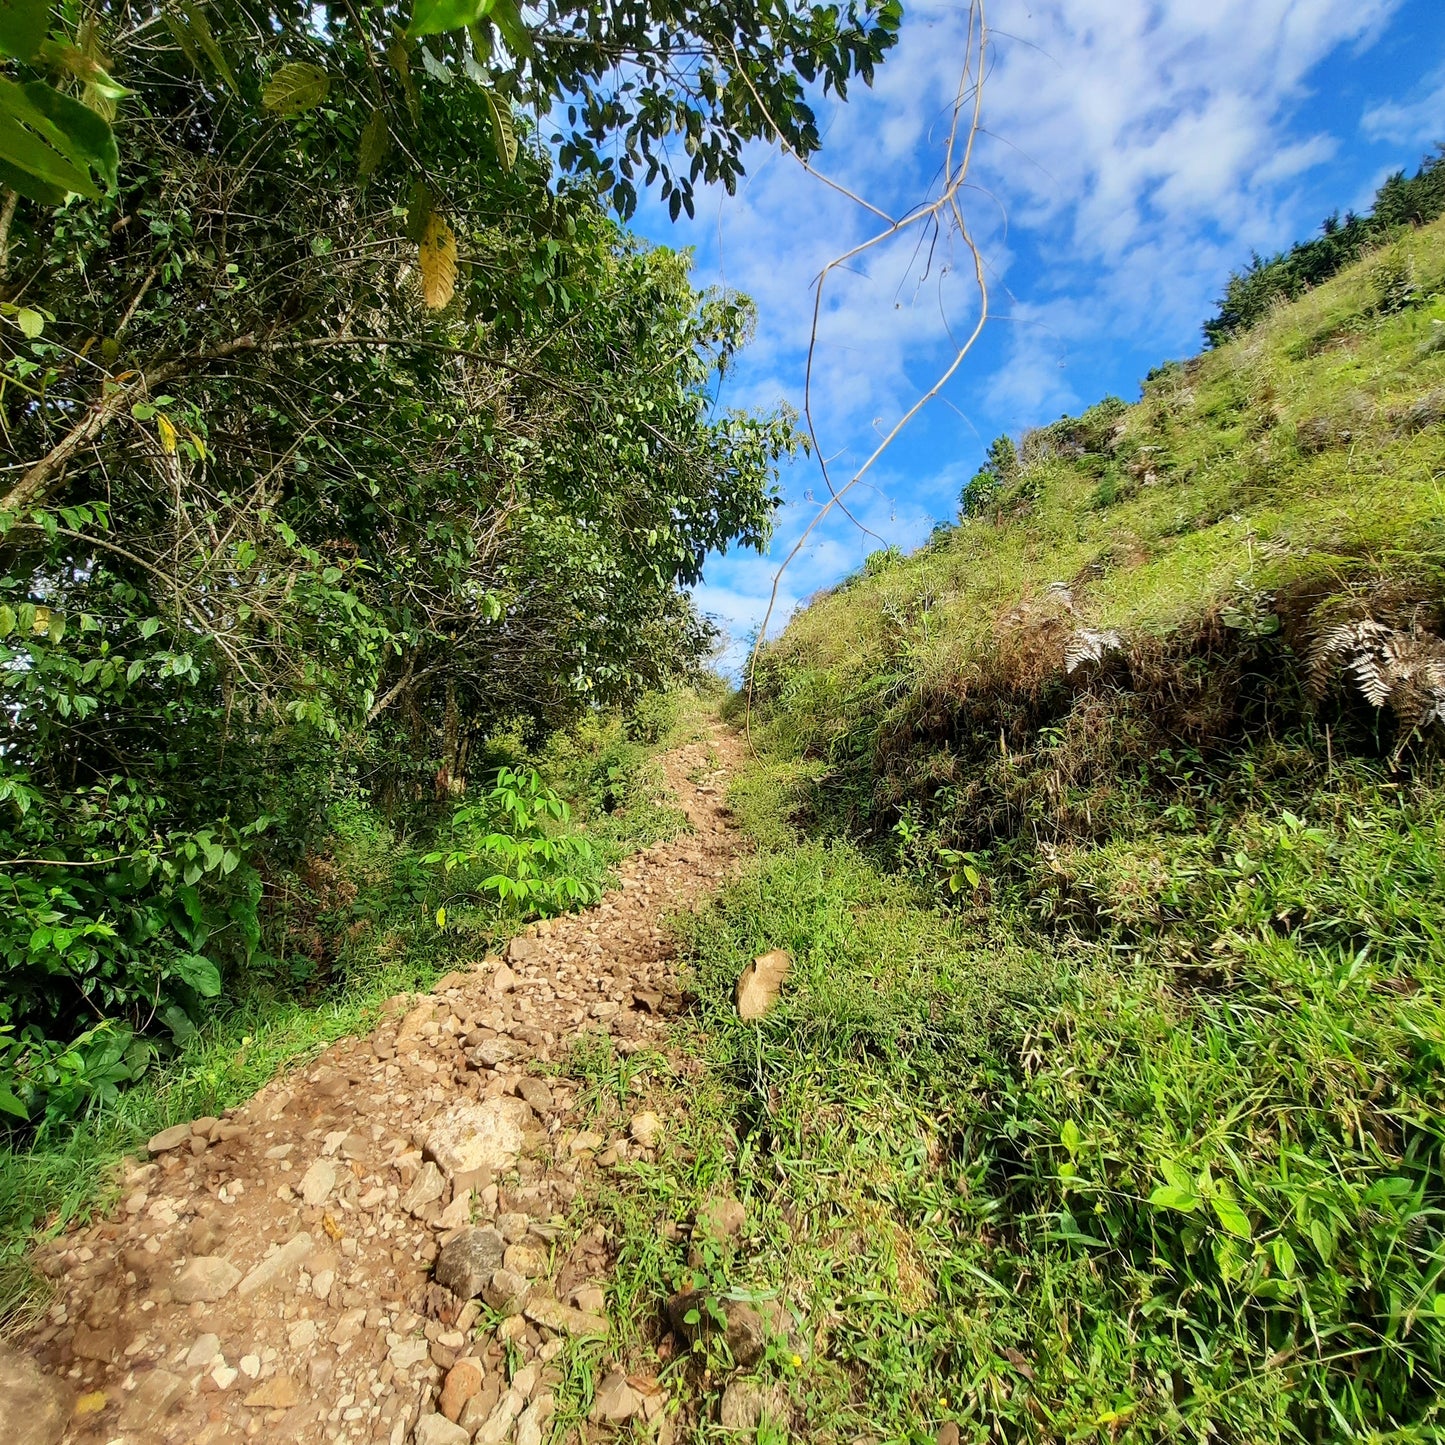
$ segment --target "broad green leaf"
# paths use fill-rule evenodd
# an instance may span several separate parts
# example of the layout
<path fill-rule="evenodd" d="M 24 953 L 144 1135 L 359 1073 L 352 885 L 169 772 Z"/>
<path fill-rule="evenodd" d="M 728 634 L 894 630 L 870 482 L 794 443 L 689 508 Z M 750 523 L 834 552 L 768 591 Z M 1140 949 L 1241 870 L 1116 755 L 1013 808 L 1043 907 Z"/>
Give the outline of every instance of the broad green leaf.
<path fill-rule="evenodd" d="M 314 108 L 323 102 L 329 92 L 329 76 L 320 67 L 304 62 L 291 62 L 279 67 L 262 92 L 262 104 L 268 110 L 279 115 L 296 115 Z"/>
<path fill-rule="evenodd" d="M 1234 1199 L 1221 1188 L 1216 1190 L 1210 1202 L 1221 1225 L 1232 1234 L 1242 1239 L 1248 1240 L 1252 1238 L 1252 1227 L 1248 1216 Z"/>
<path fill-rule="evenodd" d="M 1082 1142 L 1082 1136 L 1074 1120 L 1068 1118 L 1060 1130 L 1060 1142 L 1070 1155 L 1076 1154 Z"/>
<path fill-rule="evenodd" d="M 519 6 L 512 0 L 493 0 L 489 13 L 508 48 L 515 57 L 522 58 L 530 56 L 533 48 L 530 33 L 523 22 Z"/>
<path fill-rule="evenodd" d="M 0 53 L 24 61 L 34 58 L 45 40 L 49 21 L 50 6 L 47 0 L 0 0 Z"/>
<path fill-rule="evenodd" d="M 174 966 L 172 972 L 203 997 L 211 998 L 219 996 L 221 989 L 221 977 L 215 964 L 201 955 L 190 954 L 179 957 Z"/>
<path fill-rule="evenodd" d="M 504 171 L 511 171 L 517 158 L 518 146 L 510 106 L 489 88 L 483 92 L 488 107 L 494 144 L 498 160 Z"/>
<path fill-rule="evenodd" d="M 391 147 L 390 131 L 383 110 L 377 109 L 373 113 L 362 133 L 359 146 L 358 173 L 363 179 L 371 176 L 386 157 Z"/>
<path fill-rule="evenodd" d="M 192 35 L 211 63 L 217 74 L 232 92 L 239 94 L 239 86 L 225 54 L 215 39 L 201 7 L 191 3 L 184 3 L 182 9 Z"/>
<path fill-rule="evenodd" d="M 1277 1237 L 1272 1244 L 1272 1250 L 1276 1264 L 1282 1274 L 1287 1278 L 1292 1277 L 1295 1271 L 1297 1261 L 1295 1253 L 1287 1238 L 1282 1235 Z"/>
<path fill-rule="evenodd" d="M 0 1109 L 25 1121 L 29 1118 L 28 1111 L 16 1095 L 0 1084 Z"/>
<path fill-rule="evenodd" d="M 1156 1187 L 1149 1196 L 1149 1202 L 1155 1209 L 1168 1209 L 1186 1213 L 1195 1211 L 1200 1203 L 1198 1196 L 1190 1191 L 1171 1184 L 1163 1184 Z"/>
<path fill-rule="evenodd" d="M 469 26 L 491 13 L 494 7 L 494 0 L 416 0 L 412 17 L 405 33 L 410 37 L 437 34 Z"/>
<path fill-rule="evenodd" d="M 27 338 L 34 339 L 42 333 L 44 326 L 44 318 L 39 312 L 27 307 L 19 307 L 15 314 L 15 320 L 21 331 Z"/>
<path fill-rule="evenodd" d="M 0 158 L 10 171 L 32 178 L 41 187 L 41 195 L 17 181 L 17 188 L 37 199 L 48 198 L 55 190 L 78 193 L 97 200 L 101 194 L 96 180 L 114 188 L 119 155 L 113 134 L 107 122 L 86 106 L 39 81 L 21 86 L 7 79 L 0 79 Z"/>

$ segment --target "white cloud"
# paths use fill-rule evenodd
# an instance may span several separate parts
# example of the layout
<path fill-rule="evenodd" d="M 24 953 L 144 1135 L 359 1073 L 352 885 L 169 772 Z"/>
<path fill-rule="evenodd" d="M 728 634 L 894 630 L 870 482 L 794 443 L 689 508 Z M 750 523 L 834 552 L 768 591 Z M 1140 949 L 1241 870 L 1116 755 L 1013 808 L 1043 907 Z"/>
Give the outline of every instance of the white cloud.
<path fill-rule="evenodd" d="M 1403 102 L 1391 100 L 1366 108 L 1361 121 L 1362 131 L 1369 139 L 1404 144 L 1431 144 L 1445 138 L 1445 64 L 1425 78 L 1414 99 Z"/>
<path fill-rule="evenodd" d="M 993 0 L 991 67 L 967 218 L 988 259 L 997 322 L 986 352 L 989 370 L 965 372 L 948 394 L 959 409 L 957 448 L 976 456 L 981 436 L 1035 424 L 1095 398 L 1079 395 L 1067 363 L 1110 337 L 1152 335 L 1162 354 L 1187 346 L 1224 277 L 1252 248 L 1273 249 L 1294 237 L 1297 178 L 1331 158 L 1335 137 L 1300 129 L 1296 117 L 1315 66 L 1340 47 L 1368 45 L 1399 0 L 1055 0 Z M 814 354 L 815 420 L 843 480 L 948 358 L 950 335 L 971 325 L 972 284 L 956 247 L 909 233 L 830 279 Z M 730 406 L 785 396 L 799 406 L 815 279 L 828 260 L 875 232 L 878 221 L 785 158 L 755 146 L 740 194 L 699 206 L 699 220 L 681 233 L 700 247 L 700 280 L 719 278 L 752 294 L 759 306 L 758 336 L 725 396 Z M 966 10 L 954 0 L 921 0 L 907 9 L 900 40 L 870 91 L 856 87 L 848 104 L 821 109 L 821 168 L 880 207 L 900 216 L 934 187 L 963 54 Z M 917 542 L 956 493 L 958 480 L 936 463 L 903 466 L 908 439 L 887 460 L 893 474 L 849 498 L 865 521 L 890 540 Z M 797 499 L 782 516 L 771 560 L 730 558 L 710 566 L 698 600 L 727 617 L 738 635 L 759 621 L 778 560 L 812 515 Z M 856 566 L 875 542 L 835 515 L 790 569 L 778 620 L 801 598 Z M 1367 111 L 1366 133 L 1391 134 L 1440 114 L 1444 70 L 1417 100 Z M 824 492 L 815 464 L 790 470 L 789 495 Z"/>

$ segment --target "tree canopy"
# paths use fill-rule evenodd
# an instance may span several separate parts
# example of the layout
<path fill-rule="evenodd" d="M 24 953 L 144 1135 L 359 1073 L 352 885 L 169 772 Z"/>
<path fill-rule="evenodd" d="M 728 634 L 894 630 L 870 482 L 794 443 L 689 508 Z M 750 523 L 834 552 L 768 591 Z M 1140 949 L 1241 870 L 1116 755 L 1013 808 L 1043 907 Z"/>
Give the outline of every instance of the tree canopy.
<path fill-rule="evenodd" d="M 448 795 L 463 785 L 470 742 L 512 718 L 542 729 L 696 668 L 713 641 L 686 592 L 709 551 L 767 540 L 777 460 L 799 444 L 790 415 L 726 411 L 716 391 L 753 318 L 746 297 L 696 291 L 686 256 L 637 242 L 617 224 L 651 183 L 677 214 L 699 180 L 736 181 L 743 142 L 775 127 L 804 154 L 818 143 L 804 91 L 867 77 L 896 34 L 898 7 L 632 4 L 520 12 L 506 0 L 419 0 L 410 13 L 388 6 L 212 3 L 50 14 L 17 38 L 23 3 L 0 23 L 10 97 L 56 118 L 46 133 L 14 106 L 0 129 L 0 415 L 8 457 L 0 488 L 0 847 L 11 881 L 0 915 L 0 1059 L 9 1029 L 63 1040 L 81 1017 L 183 1023 L 257 945 L 264 872 L 299 849 L 342 758 L 370 748 L 373 786 L 405 800 Z"/>

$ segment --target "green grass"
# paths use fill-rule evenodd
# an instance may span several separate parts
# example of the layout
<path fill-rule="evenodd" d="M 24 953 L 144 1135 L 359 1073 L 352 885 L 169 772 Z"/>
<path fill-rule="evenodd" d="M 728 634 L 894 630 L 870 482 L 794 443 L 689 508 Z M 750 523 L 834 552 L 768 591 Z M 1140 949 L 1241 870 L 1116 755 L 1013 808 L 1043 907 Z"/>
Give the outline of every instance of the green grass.
<path fill-rule="evenodd" d="M 1445 349 L 1436 344 L 1445 319 L 1445 224 L 1444 220 L 1406 235 L 1386 249 L 1414 266 L 1421 300 L 1403 311 L 1376 315 L 1381 255 L 1372 254 L 1235 342 L 1180 366 L 1165 368 L 1124 414 L 1119 437 L 1093 436 L 1083 457 L 1061 456 L 1049 428 L 1022 443 L 1023 472 L 1003 496 L 998 513 L 956 526 L 910 557 L 865 569 L 798 615 L 758 669 L 761 698 L 810 749 L 825 748 L 850 730 L 872 683 L 885 676 L 911 688 L 972 676 L 1023 605 L 1046 608 L 1049 584 L 1070 583 L 1079 625 L 1119 629 L 1135 637 L 1163 637 L 1192 626 L 1239 596 L 1381 578 L 1439 581 L 1445 506 L 1445 431 L 1438 425 L 1414 429 L 1408 409 L 1434 395 L 1445 410 Z M 1318 422 L 1329 438 L 1318 450 L 1300 437 Z"/>
<path fill-rule="evenodd" d="M 788 1389 L 791 1439 L 928 1443 L 946 1420 L 968 1441 L 1442 1441 L 1445 1426 L 1445 781 L 1434 736 L 1411 740 L 1344 682 L 1313 698 L 1303 662 L 1324 619 L 1373 611 L 1395 626 L 1437 628 L 1445 606 L 1445 425 L 1445 360 L 1445 223 L 1406 236 L 1272 317 L 1244 341 L 1157 375 L 1133 408 L 1103 407 L 1026 439 L 998 514 L 951 530 L 911 557 L 883 556 L 799 615 L 760 661 L 750 732 L 762 755 L 732 787 L 732 805 L 761 850 L 708 914 L 680 920 L 701 1004 L 673 1066 L 644 1085 L 672 1098 L 679 1131 L 660 1161 L 616 1176 L 608 1200 L 620 1249 L 617 1292 L 639 1324 L 627 1347 L 654 1369 L 659 1301 L 688 1282 L 785 1301 L 799 1328 L 757 1371 Z M 758 1025 L 735 1018 L 732 983 L 754 954 L 779 946 L 796 959 L 780 1005 Z M 750 1222 L 737 1249 L 689 1258 L 688 1221 L 710 1194 L 727 1189 L 747 1202 Z M 716 1348 L 664 1367 L 710 1437 L 731 1363 Z M 1119 629 L 1125 644 L 1108 665 L 1067 676 L 1062 638 L 1082 626 Z M 1402 257 L 1413 266 L 1422 301 L 1399 312 L 1378 305 Z M 1069 583 L 1073 613 L 1049 592 Z"/>

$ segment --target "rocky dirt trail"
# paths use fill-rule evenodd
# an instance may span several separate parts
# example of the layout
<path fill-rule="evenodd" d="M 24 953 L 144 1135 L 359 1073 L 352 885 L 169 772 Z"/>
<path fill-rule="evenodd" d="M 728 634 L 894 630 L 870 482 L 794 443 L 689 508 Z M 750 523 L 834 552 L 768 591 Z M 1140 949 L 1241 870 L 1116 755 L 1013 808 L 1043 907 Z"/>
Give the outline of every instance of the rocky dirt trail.
<path fill-rule="evenodd" d="M 342 1040 L 220 1118 L 191 1120 L 155 1137 L 146 1156 L 126 1167 L 117 1210 L 46 1245 L 38 1262 L 56 1289 L 42 1326 L 0 1358 L 0 1413 L 8 1445 L 173 1445 L 237 1440 L 539 1445 L 565 1433 L 551 1419 L 567 1349 L 609 1335 L 607 1237 L 576 1204 L 591 1171 L 650 1153 L 667 1121 L 642 1112 L 615 1138 L 587 1132 L 576 1085 L 554 1071 L 583 1032 L 607 1032 L 619 1052 L 665 1046 L 670 1019 L 683 1005 L 662 916 L 716 889 L 742 847 L 723 806 L 723 783 L 740 743 L 722 728 L 660 759 L 694 830 L 625 862 L 621 887 L 586 912 L 535 926 L 496 957 L 440 980 L 432 994 L 396 999 L 371 1037 Z M 600 1383 L 593 1418 L 666 1441 L 673 1433 L 665 1393 L 616 1369 Z"/>

